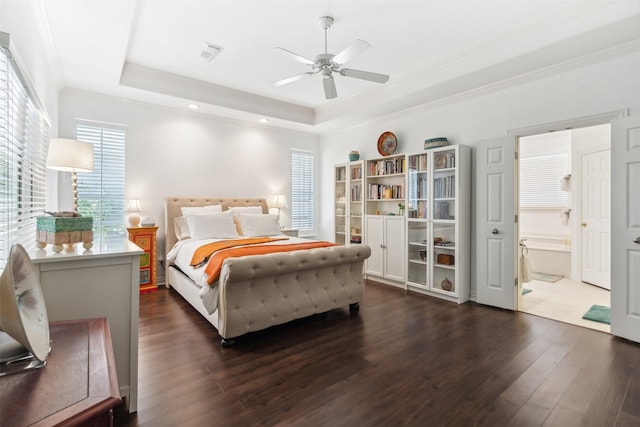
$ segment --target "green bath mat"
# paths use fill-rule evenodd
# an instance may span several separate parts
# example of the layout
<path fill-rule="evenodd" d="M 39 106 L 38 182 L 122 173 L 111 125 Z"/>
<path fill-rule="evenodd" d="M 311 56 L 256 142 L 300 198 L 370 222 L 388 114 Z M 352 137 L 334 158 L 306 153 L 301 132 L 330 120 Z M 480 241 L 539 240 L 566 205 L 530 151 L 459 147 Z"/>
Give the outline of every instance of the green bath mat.
<path fill-rule="evenodd" d="M 591 308 L 581 317 L 584 319 L 606 324 L 610 324 L 610 308 L 605 306 L 596 305 L 592 305 Z"/>
<path fill-rule="evenodd" d="M 556 282 L 563 278 L 565 276 L 552 274 L 537 272 L 533 272 L 531 277 L 535 280 L 543 281 L 551 283 L 555 283 Z"/>
<path fill-rule="evenodd" d="M 531 292 L 532 292 L 532 290 L 528 288 L 523 288 L 522 291 L 522 295 L 525 295 Z"/>

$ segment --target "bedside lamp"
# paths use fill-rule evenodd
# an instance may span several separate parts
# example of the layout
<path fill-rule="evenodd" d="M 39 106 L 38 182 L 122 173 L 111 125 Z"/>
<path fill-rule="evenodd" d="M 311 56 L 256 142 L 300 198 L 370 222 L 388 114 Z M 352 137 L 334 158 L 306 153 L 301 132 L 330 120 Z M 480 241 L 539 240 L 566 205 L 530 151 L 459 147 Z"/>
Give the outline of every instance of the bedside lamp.
<path fill-rule="evenodd" d="M 130 227 L 139 227 L 141 219 L 138 213 L 142 211 L 140 203 L 138 199 L 130 199 L 126 208 L 126 212 L 130 213 L 127 218 Z"/>
<path fill-rule="evenodd" d="M 77 172 L 93 172 L 94 168 L 94 148 L 91 143 L 68 139 L 57 138 L 51 140 L 49 144 L 46 166 L 49 169 L 67 172 L 72 172 L 73 211 L 77 213 L 78 203 L 77 178 Z"/>
<path fill-rule="evenodd" d="M 283 194 L 277 194 L 273 196 L 272 207 L 277 209 L 278 221 L 280 220 L 280 209 L 282 208 L 286 208 L 288 207 L 286 199 L 286 196 Z"/>

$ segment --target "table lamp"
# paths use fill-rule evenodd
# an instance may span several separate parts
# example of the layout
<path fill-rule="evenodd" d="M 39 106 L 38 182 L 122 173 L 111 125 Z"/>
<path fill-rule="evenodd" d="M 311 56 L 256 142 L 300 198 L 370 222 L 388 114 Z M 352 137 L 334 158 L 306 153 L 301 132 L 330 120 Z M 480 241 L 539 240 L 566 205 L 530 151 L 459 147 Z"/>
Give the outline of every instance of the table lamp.
<path fill-rule="evenodd" d="M 286 199 L 286 196 L 283 194 L 277 194 L 273 196 L 272 206 L 270 206 L 277 209 L 278 221 L 280 220 L 280 209 L 282 208 L 286 208 L 288 207 Z"/>
<path fill-rule="evenodd" d="M 141 220 L 140 215 L 137 213 L 142 211 L 141 205 L 139 199 L 130 199 L 126 208 L 126 212 L 130 213 L 127 218 L 130 227 L 139 227 Z"/>
<path fill-rule="evenodd" d="M 69 139 L 57 138 L 51 140 L 49 144 L 46 166 L 49 169 L 73 173 L 72 175 L 73 212 L 77 212 L 78 204 L 77 177 L 77 172 L 93 172 L 94 168 L 94 146 L 90 143 Z"/>

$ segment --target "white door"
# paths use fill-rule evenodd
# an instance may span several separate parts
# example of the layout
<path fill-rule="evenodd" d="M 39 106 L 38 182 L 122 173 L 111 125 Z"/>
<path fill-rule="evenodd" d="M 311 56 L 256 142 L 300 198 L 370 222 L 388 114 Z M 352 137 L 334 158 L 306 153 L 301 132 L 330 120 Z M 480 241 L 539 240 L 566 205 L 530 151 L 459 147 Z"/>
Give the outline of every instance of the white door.
<path fill-rule="evenodd" d="M 640 342 L 640 114 L 612 121 L 612 146 L 611 150 L 612 168 L 612 210 L 611 289 L 611 333 L 636 342 Z"/>
<path fill-rule="evenodd" d="M 382 277 L 384 273 L 384 258 L 383 254 L 384 250 L 384 224 L 382 216 L 368 215 L 366 217 L 365 231 L 366 235 L 365 243 L 371 248 L 371 254 L 366 263 L 366 273 Z"/>
<path fill-rule="evenodd" d="M 488 305 L 514 310 L 516 309 L 516 292 L 517 288 L 515 266 L 516 243 L 515 238 L 515 137 L 481 142 L 476 148 L 475 177 L 475 222 L 476 282 L 477 302 Z"/>
<path fill-rule="evenodd" d="M 404 237 L 405 233 L 405 221 L 404 216 L 386 216 L 385 218 L 385 255 L 385 277 L 389 279 L 404 282 L 405 280 L 404 274 L 405 264 L 405 241 Z"/>
<path fill-rule="evenodd" d="M 609 149 L 585 153 L 581 158 L 581 280 L 588 283 L 610 289 L 610 190 L 611 186 L 610 179 L 610 170 L 611 154 Z"/>

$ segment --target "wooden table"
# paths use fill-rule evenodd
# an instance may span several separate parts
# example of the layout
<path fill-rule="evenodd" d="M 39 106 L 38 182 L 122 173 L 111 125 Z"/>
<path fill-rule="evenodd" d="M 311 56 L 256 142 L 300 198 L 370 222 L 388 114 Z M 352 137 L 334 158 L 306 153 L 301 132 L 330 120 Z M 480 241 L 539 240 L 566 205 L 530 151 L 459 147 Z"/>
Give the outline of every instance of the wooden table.
<path fill-rule="evenodd" d="M 39 426 L 109 426 L 112 422 L 112 409 L 121 403 L 115 361 L 111 341 L 109 325 L 106 318 L 98 318 L 68 321 L 50 322 L 51 349 L 46 366 L 39 369 L 0 378 L 0 425 L 13 427 L 34 425 Z"/>

